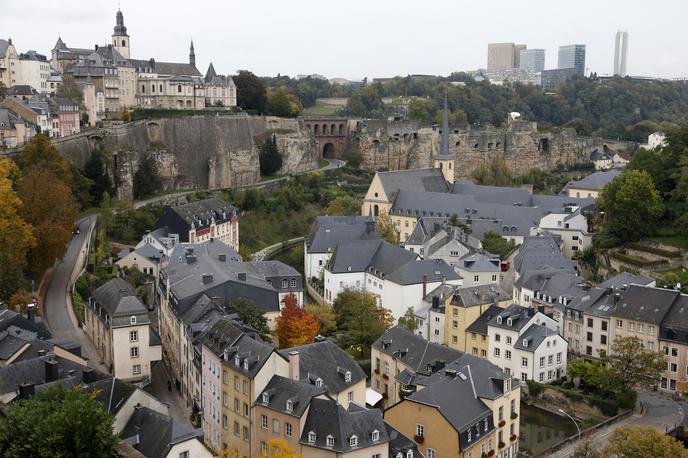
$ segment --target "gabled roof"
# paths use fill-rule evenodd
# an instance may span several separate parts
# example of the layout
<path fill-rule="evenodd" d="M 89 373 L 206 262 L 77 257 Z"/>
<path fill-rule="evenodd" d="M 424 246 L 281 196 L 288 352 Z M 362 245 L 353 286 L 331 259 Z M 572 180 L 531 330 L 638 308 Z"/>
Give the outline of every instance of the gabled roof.
<path fill-rule="evenodd" d="M 448 186 L 441 169 L 430 168 L 416 169 L 400 170 L 376 173 L 389 200 L 393 201 L 400 189 L 443 193 L 448 192 Z"/>
<path fill-rule="evenodd" d="M 514 259 L 514 269 L 522 274 L 529 271 L 546 267 L 575 273 L 575 269 L 571 261 L 563 255 L 559 247 L 559 242 L 550 234 L 544 234 L 540 236 L 532 236 L 526 237 L 519 248 L 518 253 Z"/>
<path fill-rule="evenodd" d="M 627 272 L 622 272 L 597 285 L 601 288 L 620 288 L 624 286 L 635 284 L 641 286 L 653 286 L 656 281 L 654 278 L 643 275 L 638 275 Z"/>
<path fill-rule="evenodd" d="M 278 352 L 287 360 L 290 352 L 297 351 L 299 355 L 299 379 L 306 383 L 315 383 L 316 378 L 320 378 L 330 394 L 335 395 L 346 390 L 360 381 L 366 379 L 366 374 L 354 359 L 345 351 L 329 340 L 322 341 L 281 350 Z M 349 382 L 344 381 L 346 372 L 350 373 L 351 378 Z"/>
<path fill-rule="evenodd" d="M 180 216 L 187 224 L 206 225 L 208 221 L 212 218 L 216 220 L 224 220 L 237 215 L 237 208 L 218 198 L 211 197 L 206 199 L 177 206 L 171 208 L 173 212 Z"/>
<path fill-rule="evenodd" d="M 150 69 L 152 73 L 156 73 L 160 75 L 177 76 L 201 77 L 203 76 L 194 64 L 187 63 L 160 62 L 153 59 L 144 60 L 146 59 L 130 59 L 130 62 L 138 69 L 143 68 Z"/>
<path fill-rule="evenodd" d="M 337 452 L 344 453 L 388 442 L 387 429 L 383 420 L 381 411 L 377 409 L 366 410 L 356 406 L 352 403 L 348 411 L 332 399 L 316 399 L 312 400 L 308 415 L 303 427 L 300 441 L 302 445 L 330 450 Z M 316 434 L 316 443 L 309 443 L 309 434 L 312 432 Z M 327 446 L 327 436 L 332 436 L 335 444 L 331 447 Z M 349 444 L 352 436 L 357 436 L 357 445 L 353 447 Z M 371 436 L 374 431 L 378 432 L 378 440 L 373 441 Z"/>
<path fill-rule="evenodd" d="M 670 310 L 672 306 L 680 297 L 680 292 L 672 290 L 631 285 L 626 291 L 618 290 L 619 296 L 616 307 L 611 316 L 642 322 L 659 325 Z"/>
<path fill-rule="evenodd" d="M 274 374 L 263 391 L 256 397 L 256 404 L 299 418 L 303 415 L 306 409 L 314 397 L 322 395 L 326 393 L 325 387 L 318 387 L 306 382 L 294 380 Z M 288 401 L 291 406 L 291 410 L 286 409 Z M 268 398 L 268 403 L 263 402 L 266 394 Z"/>
<path fill-rule="evenodd" d="M 516 331 L 520 331 L 531 319 L 539 311 L 535 308 L 531 307 L 523 307 L 516 304 L 512 304 L 497 315 L 488 322 L 488 326 L 492 326 Z"/>
<path fill-rule="evenodd" d="M 547 337 L 559 335 L 556 331 L 552 330 L 541 324 L 532 324 L 524 333 L 519 336 L 514 345 L 514 348 L 530 352 L 534 352 L 542 343 Z M 527 346 L 523 344 L 527 341 Z M 566 351 L 564 348 L 562 351 Z"/>
<path fill-rule="evenodd" d="M 463 355 L 464 353 L 439 344 L 431 342 L 399 326 L 394 326 L 387 331 L 373 343 L 372 347 L 383 353 L 393 356 L 411 369 L 414 373 L 431 374 L 441 369 L 445 365 Z"/>
<path fill-rule="evenodd" d="M 373 218 L 369 216 L 318 216 L 311 227 L 306 241 L 309 253 L 325 253 L 334 251 L 338 243 L 351 240 L 378 239 L 379 235 L 375 231 L 375 226 Z"/>
<path fill-rule="evenodd" d="M 511 300 L 511 295 L 504 291 L 497 284 L 490 284 L 464 288 L 460 288 L 456 290 L 450 304 L 466 308 L 491 303 L 495 304 L 501 302 Z"/>
<path fill-rule="evenodd" d="M 466 331 L 478 334 L 484 335 L 488 335 L 488 323 L 500 313 L 504 310 L 496 304 L 492 304 L 489 308 L 482 313 L 474 322 L 467 327 Z"/>
<path fill-rule="evenodd" d="M 100 307 L 104 308 L 109 317 L 109 321 L 113 327 L 130 325 L 130 317 L 135 316 L 137 324 L 143 324 L 150 323 L 146 308 L 137 297 L 133 287 L 127 282 L 120 278 L 114 278 L 107 282 L 92 293 L 92 297 L 95 301 L 94 306 L 89 302 L 89 307 L 93 308 L 98 316 L 101 316 Z"/>
<path fill-rule="evenodd" d="M 202 429 L 196 429 L 169 416 L 160 413 L 146 407 L 136 407 L 120 436 L 148 458 L 166 458 L 173 445 L 196 439 L 200 440 L 203 436 Z"/>
<path fill-rule="evenodd" d="M 550 302 L 556 306 L 559 302 L 559 298 L 563 298 L 569 301 L 581 296 L 585 295 L 586 291 L 583 286 L 584 279 L 572 272 L 544 267 L 539 269 L 525 271 L 514 284 L 518 288 L 525 288 L 534 292 L 552 298 Z M 541 298 L 543 302 L 546 299 Z"/>
<path fill-rule="evenodd" d="M 600 190 L 623 172 L 616 170 L 612 170 L 610 171 L 604 171 L 596 172 L 580 180 L 571 182 L 566 185 L 566 188 L 593 190 Z"/>
<path fill-rule="evenodd" d="M 396 458 L 398 453 L 401 453 L 404 458 L 406 458 L 408 450 L 413 451 L 413 458 L 423 458 L 423 456 L 420 452 L 416 443 L 394 428 L 385 421 L 385 425 L 387 429 L 387 434 L 389 438 L 389 458 Z"/>
<path fill-rule="evenodd" d="M 11 44 L 10 43 L 9 41 L 4 39 L 0 39 L 0 59 L 3 59 L 7 57 L 7 50 Z"/>
<path fill-rule="evenodd" d="M 470 272 L 500 272 L 500 262 L 499 257 L 482 252 L 475 252 L 460 259 L 457 265 L 458 268 Z"/>

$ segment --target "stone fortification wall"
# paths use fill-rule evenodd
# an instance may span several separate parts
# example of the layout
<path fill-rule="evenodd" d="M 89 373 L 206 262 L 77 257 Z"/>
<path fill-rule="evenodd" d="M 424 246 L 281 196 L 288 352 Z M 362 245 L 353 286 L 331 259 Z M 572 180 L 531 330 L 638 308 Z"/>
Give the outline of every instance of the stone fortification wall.
<path fill-rule="evenodd" d="M 517 120 L 499 128 L 489 125 L 452 128 L 449 134 L 449 152 L 455 159 L 456 179 L 469 178 L 471 174 L 481 163 L 495 156 L 504 158 L 511 167 L 515 175 L 525 174 L 530 168 L 536 167 L 545 170 L 552 170 L 559 164 L 570 166 L 590 162 L 590 153 L 596 148 L 606 145 L 611 150 L 633 150 L 634 144 L 626 142 L 609 141 L 598 137 L 579 137 L 573 129 L 560 129 L 557 133 L 537 131 L 537 123 Z M 365 120 L 358 123 L 351 140 L 357 146 L 363 155 L 363 167 L 374 171 L 383 168 L 390 170 L 430 167 L 440 152 L 441 134 L 439 127 L 421 127 L 409 121 L 375 121 Z"/>
<path fill-rule="evenodd" d="M 318 159 L 311 138 L 298 120 L 265 117 L 200 115 L 188 117 L 142 120 L 114 128 L 91 130 L 75 136 L 54 140 L 54 144 L 60 153 L 81 168 L 86 163 L 92 150 L 102 143 L 112 154 L 109 165 L 118 187 L 118 198 L 131 198 L 133 189 L 133 177 L 143 156 L 148 154 L 155 160 L 163 182 L 163 191 L 188 188 L 217 189 L 256 183 L 260 180 L 258 145 L 259 139 L 274 135 L 284 163 L 281 173 L 293 173 L 316 168 Z"/>

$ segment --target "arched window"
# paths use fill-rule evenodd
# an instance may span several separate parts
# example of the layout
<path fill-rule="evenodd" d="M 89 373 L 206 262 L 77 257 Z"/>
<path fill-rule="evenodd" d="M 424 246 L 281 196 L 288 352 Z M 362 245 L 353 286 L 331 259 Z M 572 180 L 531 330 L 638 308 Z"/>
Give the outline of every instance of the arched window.
<path fill-rule="evenodd" d="M 295 277 L 294 279 L 293 277 L 290 281 L 290 287 L 292 288 L 296 288 L 297 284 Z"/>
<path fill-rule="evenodd" d="M 151 92 L 154 93 L 155 93 L 155 84 L 152 84 L 151 87 Z"/>
<path fill-rule="evenodd" d="M 314 127 L 314 133 L 315 135 L 319 135 L 320 131 L 320 127 L 317 123 Z"/>
<path fill-rule="evenodd" d="M 159 92 L 162 93 L 163 91 L 163 86 L 161 83 L 159 86 Z"/>
<path fill-rule="evenodd" d="M 124 40 L 122 40 L 122 47 L 126 47 L 126 41 Z"/>
<path fill-rule="evenodd" d="M 379 214 L 379 208 L 377 204 L 374 205 L 374 210 L 373 212 L 375 217 L 377 217 Z"/>
<path fill-rule="evenodd" d="M 182 86 L 180 85 L 178 85 L 177 90 L 178 93 L 181 93 L 182 91 Z"/>
<path fill-rule="evenodd" d="M 142 84 L 141 90 L 143 94 L 144 92 L 145 94 L 145 85 Z"/>

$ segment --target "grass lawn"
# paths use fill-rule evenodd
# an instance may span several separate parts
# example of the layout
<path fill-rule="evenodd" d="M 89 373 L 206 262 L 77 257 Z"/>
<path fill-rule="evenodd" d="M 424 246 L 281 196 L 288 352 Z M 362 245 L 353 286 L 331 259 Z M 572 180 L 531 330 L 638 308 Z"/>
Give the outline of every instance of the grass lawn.
<path fill-rule="evenodd" d="M 319 168 L 321 168 L 326 167 L 329 163 L 329 161 L 322 159 L 320 160 L 319 161 Z"/>
<path fill-rule="evenodd" d="M 306 116 L 315 116 L 313 117 L 322 116 L 332 116 L 336 115 L 337 111 L 340 107 L 335 105 L 326 104 L 321 101 L 317 101 L 315 105 L 311 107 L 302 110 L 301 115 Z"/>
<path fill-rule="evenodd" d="M 681 237 L 677 236 L 671 237 L 657 237 L 651 238 L 651 240 L 662 243 L 667 245 L 672 246 L 683 249 L 688 249 L 688 238 Z"/>

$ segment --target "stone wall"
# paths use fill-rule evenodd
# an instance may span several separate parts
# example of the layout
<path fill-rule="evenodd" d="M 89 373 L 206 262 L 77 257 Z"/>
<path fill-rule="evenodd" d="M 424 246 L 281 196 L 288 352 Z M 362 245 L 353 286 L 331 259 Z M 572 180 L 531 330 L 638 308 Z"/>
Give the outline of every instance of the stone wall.
<path fill-rule="evenodd" d="M 163 191 L 192 188 L 209 189 L 218 189 L 255 183 L 260 180 L 257 138 L 274 135 L 284 163 L 281 173 L 294 173 L 317 168 L 318 159 L 312 139 L 298 120 L 264 117 L 198 115 L 200 116 L 144 120 L 126 124 L 115 128 L 91 130 L 68 138 L 56 139 L 53 143 L 60 153 L 80 168 L 86 163 L 93 148 L 102 143 L 112 154 L 110 168 L 117 186 L 119 198 L 131 198 L 133 194 L 133 178 L 141 158 L 145 155 L 151 155 L 156 163 L 163 182 Z"/>
<path fill-rule="evenodd" d="M 537 123 L 517 120 L 499 128 L 488 125 L 453 128 L 449 133 L 449 152 L 455 159 L 456 179 L 469 178 L 472 172 L 483 162 L 495 156 L 504 158 L 510 165 L 515 175 L 525 174 L 530 168 L 536 167 L 545 170 L 553 170 L 558 164 L 567 165 L 590 163 L 590 153 L 596 148 L 605 145 L 613 151 L 634 149 L 634 144 L 627 142 L 608 141 L 597 137 L 578 137 L 574 129 L 562 129 L 557 133 L 537 131 Z M 383 168 L 391 170 L 432 167 L 435 158 L 440 152 L 441 135 L 438 127 L 421 127 L 410 121 L 384 121 L 366 120 L 359 121 L 352 135 L 352 142 L 358 146 L 363 156 L 363 167 L 373 171 Z"/>

